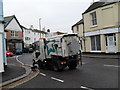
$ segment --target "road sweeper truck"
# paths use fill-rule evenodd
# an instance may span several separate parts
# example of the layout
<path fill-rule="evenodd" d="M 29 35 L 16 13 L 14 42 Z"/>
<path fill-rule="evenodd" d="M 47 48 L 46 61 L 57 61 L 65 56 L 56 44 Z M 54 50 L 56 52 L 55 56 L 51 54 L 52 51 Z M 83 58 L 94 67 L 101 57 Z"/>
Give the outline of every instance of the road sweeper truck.
<path fill-rule="evenodd" d="M 77 67 L 78 64 L 82 63 L 81 60 L 81 46 L 79 38 L 77 35 L 78 34 L 62 34 L 64 35 L 53 36 L 44 38 L 40 38 L 39 41 L 34 44 L 34 47 L 35 51 L 33 53 L 33 66 L 35 66 L 35 64 L 38 64 L 39 68 L 49 68 L 55 71 L 60 71 L 67 67 L 68 65 L 69 69 L 73 69 Z"/>

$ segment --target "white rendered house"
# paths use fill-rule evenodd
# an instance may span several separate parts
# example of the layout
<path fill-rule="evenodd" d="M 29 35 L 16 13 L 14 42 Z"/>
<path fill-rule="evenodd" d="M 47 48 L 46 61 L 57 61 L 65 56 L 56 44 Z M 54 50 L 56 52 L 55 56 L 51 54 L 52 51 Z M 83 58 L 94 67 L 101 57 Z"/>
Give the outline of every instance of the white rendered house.
<path fill-rule="evenodd" d="M 23 30 L 23 38 L 24 44 L 24 48 L 28 48 L 26 47 L 30 48 L 28 47 L 33 44 L 33 43 L 38 41 L 40 38 L 44 38 L 47 33 L 46 32 L 35 29 L 29 28 L 31 29 L 25 28 L 27 27 L 22 26 Z"/>

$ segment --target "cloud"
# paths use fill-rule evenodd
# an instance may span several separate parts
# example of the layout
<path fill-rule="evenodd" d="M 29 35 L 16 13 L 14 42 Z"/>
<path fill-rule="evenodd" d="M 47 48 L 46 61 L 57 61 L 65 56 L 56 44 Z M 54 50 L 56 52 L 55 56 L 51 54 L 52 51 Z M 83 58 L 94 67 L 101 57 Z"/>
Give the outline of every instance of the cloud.
<path fill-rule="evenodd" d="M 43 28 L 44 27 L 49 28 L 54 31 L 58 30 L 60 31 L 71 32 L 71 26 L 81 19 L 82 17 L 82 15 L 81 15 L 88 6 L 89 4 L 90 6 L 90 0 L 4 0 L 4 15 L 11 15 L 15 14 L 19 21 L 23 26 L 25 26 L 29 27 L 30 25 L 34 25 L 35 28 L 38 28 L 39 22 L 39 18 L 42 18 L 41 23 Z"/>

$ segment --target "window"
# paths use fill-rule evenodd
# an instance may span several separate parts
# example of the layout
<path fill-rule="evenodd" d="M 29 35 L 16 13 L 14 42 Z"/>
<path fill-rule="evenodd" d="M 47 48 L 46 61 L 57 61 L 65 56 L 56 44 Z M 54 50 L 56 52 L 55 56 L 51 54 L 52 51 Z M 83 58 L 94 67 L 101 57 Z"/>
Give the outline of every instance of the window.
<path fill-rule="evenodd" d="M 92 36 L 91 39 L 91 50 L 96 51 L 102 50 L 101 49 L 100 36 L 101 35 L 96 35 L 98 36 Z"/>
<path fill-rule="evenodd" d="M 30 37 L 25 37 L 25 40 L 30 40 Z"/>
<path fill-rule="evenodd" d="M 91 22 L 92 26 L 97 25 L 97 21 L 96 12 L 94 12 L 90 14 L 91 16 Z"/>
<path fill-rule="evenodd" d="M 15 32 L 15 36 L 18 36 L 18 32 L 16 30 Z"/>
<path fill-rule="evenodd" d="M 11 36 L 14 37 L 14 31 L 11 31 Z"/>
<path fill-rule="evenodd" d="M 18 31 L 11 31 L 11 36 L 14 37 L 18 36 Z"/>

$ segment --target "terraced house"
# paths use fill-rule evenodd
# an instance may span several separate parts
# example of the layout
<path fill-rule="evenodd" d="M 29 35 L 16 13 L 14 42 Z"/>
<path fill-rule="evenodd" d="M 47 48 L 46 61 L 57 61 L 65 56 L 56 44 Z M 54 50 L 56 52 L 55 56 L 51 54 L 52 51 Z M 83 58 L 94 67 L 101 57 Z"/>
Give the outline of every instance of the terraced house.
<path fill-rule="evenodd" d="M 83 48 L 83 52 L 87 52 L 104 53 L 120 53 L 120 16 L 119 18 L 120 12 L 120 2 L 119 0 L 115 2 L 95 2 L 82 14 L 83 18 L 83 23 L 73 25 L 72 28 L 73 32 L 77 32 L 81 33 L 79 35 L 81 38 Z M 80 26 L 83 26 L 81 29 Z"/>

